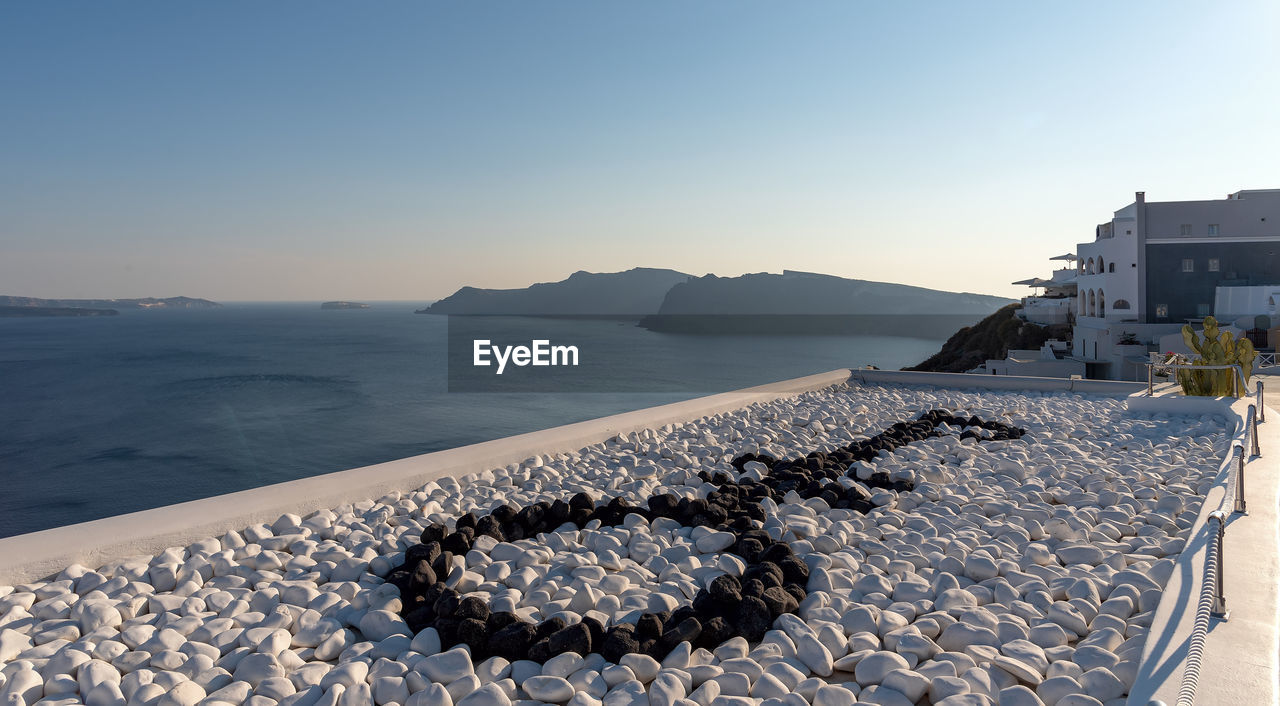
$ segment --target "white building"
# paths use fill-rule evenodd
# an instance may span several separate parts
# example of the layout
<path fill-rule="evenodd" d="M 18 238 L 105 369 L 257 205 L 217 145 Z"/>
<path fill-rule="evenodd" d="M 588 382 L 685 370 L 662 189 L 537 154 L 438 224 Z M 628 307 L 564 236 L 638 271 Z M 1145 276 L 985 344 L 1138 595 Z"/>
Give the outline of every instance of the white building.
<path fill-rule="evenodd" d="M 1044 325 L 1070 320 L 1073 324 L 1070 355 L 1052 355 L 1049 346 L 1040 351 L 1013 351 L 1005 361 L 989 361 L 983 368 L 996 374 L 1081 374 L 1092 379 L 1145 379 L 1149 352 L 1184 351 L 1178 342 L 1183 324 L 1195 324 L 1211 313 L 1252 339 L 1259 349 L 1275 346 L 1280 329 L 1280 189 L 1238 191 L 1221 200 L 1146 202 L 1145 192 L 1137 192 L 1134 202 L 1114 212 L 1112 218 L 1096 227 L 1093 241 L 1077 244 L 1073 273 L 1057 271 L 1051 280 L 1035 279 L 1014 283 L 1046 287 L 1045 295 L 1023 298 L 1023 319 Z M 1062 302 L 1064 294 L 1073 297 L 1069 303 Z"/>
<path fill-rule="evenodd" d="M 1111 220 L 1096 227 L 1094 241 L 1078 244 L 1077 287 L 1077 316 L 1073 334 L 1073 358 L 1085 363 L 1087 377 L 1118 379 L 1142 379 L 1149 352 L 1158 350 L 1162 339 L 1179 332 L 1184 323 L 1197 323 L 1214 312 L 1220 289 L 1240 287 L 1273 287 L 1280 284 L 1280 190 L 1239 191 L 1222 200 L 1147 202 L 1144 192 L 1138 192 L 1133 203 L 1115 212 Z M 1226 324 L 1246 312 L 1224 312 Z M 1235 303 L 1244 297 L 1226 297 Z M 1266 344 L 1265 335 L 1254 343 Z"/>
<path fill-rule="evenodd" d="M 1077 257 L 1073 254 L 1069 253 L 1049 259 L 1056 261 L 1065 261 L 1068 265 L 1053 271 L 1050 279 L 1033 278 L 1012 283 L 1021 284 L 1043 289 L 1045 293 L 1022 298 L 1018 316 L 1026 321 L 1041 325 L 1068 324 L 1072 322 L 1076 313 L 1077 272 L 1074 263 Z"/>

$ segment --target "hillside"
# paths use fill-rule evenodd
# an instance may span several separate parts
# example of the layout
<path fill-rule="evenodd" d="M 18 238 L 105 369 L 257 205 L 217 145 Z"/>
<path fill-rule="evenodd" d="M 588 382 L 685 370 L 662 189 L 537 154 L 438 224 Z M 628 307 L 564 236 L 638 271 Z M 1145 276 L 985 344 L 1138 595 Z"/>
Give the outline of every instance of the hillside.
<path fill-rule="evenodd" d="M 948 372 L 965 372 L 991 359 L 1004 359 L 1010 349 L 1039 349 L 1049 338 L 1066 338 L 1069 334 L 1069 328 L 1065 326 L 1044 327 L 1022 321 L 1013 313 L 1019 308 L 1019 304 L 1009 304 L 972 326 L 962 328 L 950 337 L 939 352 L 916 366 L 903 368 L 912 371 Z"/>
<path fill-rule="evenodd" d="M 687 274 L 667 269 L 635 268 L 624 272 L 608 273 L 593 273 L 578 271 L 560 282 L 540 283 L 518 289 L 482 289 L 467 286 L 415 313 L 464 315 L 569 315 L 640 316 L 658 311 L 668 290 L 689 278 Z"/>
<path fill-rule="evenodd" d="M 908 285 L 844 278 L 830 275 L 785 271 L 781 274 L 759 273 L 727 278 L 710 275 L 689 280 L 671 287 L 658 311 L 659 315 L 736 315 L 805 314 L 809 315 L 892 314 L 970 314 L 985 315 L 1010 302 L 1007 298 L 976 294 L 949 292 Z"/>
<path fill-rule="evenodd" d="M 941 338 L 960 327 L 970 325 L 1010 300 L 978 294 L 948 292 L 898 284 L 851 279 L 819 274 L 785 271 L 781 274 L 760 273 L 727 278 L 710 275 L 676 285 L 668 292 L 658 313 L 641 319 L 641 325 L 651 330 L 678 333 L 729 334 L 784 334 L 881 335 Z"/>

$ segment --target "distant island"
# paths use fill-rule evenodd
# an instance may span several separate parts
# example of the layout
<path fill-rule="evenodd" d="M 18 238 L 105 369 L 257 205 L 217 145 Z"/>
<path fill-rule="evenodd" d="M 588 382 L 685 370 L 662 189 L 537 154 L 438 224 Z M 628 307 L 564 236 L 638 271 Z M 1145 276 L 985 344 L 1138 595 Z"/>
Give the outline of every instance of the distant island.
<path fill-rule="evenodd" d="M 577 272 L 561 282 L 535 284 L 527 288 L 498 290 L 466 287 L 416 313 L 463 315 L 612 316 L 633 317 L 642 327 L 661 332 L 709 334 L 873 334 L 937 338 L 946 336 L 1011 303 L 1011 299 L 978 294 L 949 292 L 906 285 L 843 278 L 829 275 L 791 271 L 780 274 L 760 273 L 728 278 L 709 275 L 698 277 L 672 270 L 637 268 L 623 272 L 605 273 Z"/>
<path fill-rule="evenodd" d="M 327 302 L 323 302 L 320 306 L 321 309 L 326 310 L 364 309 L 369 309 L 371 305 L 364 303 L 345 301 L 331 301 Z"/>
<path fill-rule="evenodd" d="M 48 299 L 0 295 L 0 306 L 19 307 L 105 308 L 122 309 L 153 309 L 157 308 L 174 309 L 196 309 L 221 307 L 219 303 L 203 299 L 184 297 L 157 298 L 151 297 L 131 299 Z"/>
<path fill-rule="evenodd" d="M 69 307 L 15 306 L 0 306 L 0 318 L 51 317 L 115 316 L 119 314 L 118 310 L 112 309 Z"/>
<path fill-rule="evenodd" d="M 642 318 L 640 325 L 654 331 L 689 333 L 777 334 L 806 333 L 869 334 L 927 337 L 944 335 L 973 322 L 1012 302 L 1006 298 L 970 293 L 949 292 L 908 285 L 844 278 L 830 275 L 784 270 L 782 274 L 758 273 L 729 278 L 708 275 L 677 284 L 666 295 L 658 313 Z"/>
<path fill-rule="evenodd" d="M 624 272 L 604 273 L 576 272 L 560 282 L 540 283 L 519 289 L 486 289 L 463 287 L 453 294 L 415 312 L 423 314 L 480 315 L 579 316 L 631 316 L 638 317 L 657 312 L 666 294 L 673 286 L 690 279 L 691 275 L 668 269 L 635 268 Z"/>
<path fill-rule="evenodd" d="M 221 304 L 209 300 L 185 297 L 121 299 L 53 299 L 0 295 L 0 317 L 65 316 L 109 316 L 118 314 L 118 310 L 171 309 L 200 309 L 221 307 Z"/>

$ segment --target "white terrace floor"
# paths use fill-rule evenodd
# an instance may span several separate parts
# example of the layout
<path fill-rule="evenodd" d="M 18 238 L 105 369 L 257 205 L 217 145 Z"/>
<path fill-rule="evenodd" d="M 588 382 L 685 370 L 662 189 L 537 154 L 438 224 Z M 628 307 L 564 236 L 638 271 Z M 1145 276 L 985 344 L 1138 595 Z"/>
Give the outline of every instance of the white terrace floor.
<path fill-rule="evenodd" d="M 1275 704 L 1280 702 L 1280 560 L 1280 524 L 1277 513 L 1280 485 L 1280 415 L 1273 401 L 1265 413 L 1266 422 L 1258 426 L 1261 456 L 1253 456 L 1247 446 L 1245 473 L 1247 514 L 1230 514 L 1225 535 L 1224 583 L 1228 620 L 1211 620 L 1194 703 L 1219 705 L 1250 704 Z M 1150 635 L 1144 659 L 1144 672 L 1164 682 L 1157 688 L 1134 688 L 1128 703 L 1143 706 L 1153 697 L 1171 706 L 1177 702 L 1193 615 L 1200 590 L 1200 577 L 1179 572 L 1173 575 L 1165 591 L 1178 592 L 1180 600 L 1166 607 L 1162 602 L 1161 611 L 1186 610 L 1165 636 Z M 1221 498 L 1225 490 L 1219 486 L 1205 502 L 1208 507 Z M 1193 567 L 1203 566 L 1204 544 L 1197 547 Z M 1280 395 L 1280 385 L 1273 386 Z"/>

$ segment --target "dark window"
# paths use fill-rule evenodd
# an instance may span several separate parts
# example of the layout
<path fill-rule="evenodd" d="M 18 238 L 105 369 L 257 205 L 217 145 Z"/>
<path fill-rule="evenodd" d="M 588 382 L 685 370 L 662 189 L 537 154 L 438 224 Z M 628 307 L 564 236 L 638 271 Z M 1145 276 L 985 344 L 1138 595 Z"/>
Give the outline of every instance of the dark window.
<path fill-rule="evenodd" d="M 1160 304 L 1156 306 L 1156 318 L 1168 318 L 1168 304 Z"/>
<path fill-rule="evenodd" d="M 1183 258 L 1181 266 L 1181 271 L 1185 273 L 1195 272 L 1194 260 L 1190 258 Z"/>
<path fill-rule="evenodd" d="M 1109 272 L 1114 273 L 1115 271 L 1115 263 L 1113 262 L 1109 264 Z"/>
<path fill-rule="evenodd" d="M 1130 305 L 1128 301 L 1123 299 L 1119 299 L 1114 302 L 1112 309 L 1117 310 L 1123 309 L 1125 310 L 1130 309 Z"/>
<path fill-rule="evenodd" d="M 1192 224 L 1181 224 L 1180 229 L 1180 236 L 1188 236 L 1192 235 Z"/>
<path fill-rule="evenodd" d="M 1208 227 L 1207 234 L 1210 236 L 1217 236 L 1218 234 L 1219 224 L 1209 224 Z"/>
<path fill-rule="evenodd" d="M 1220 263 L 1218 258 L 1209 258 L 1208 261 L 1208 266 L 1207 268 L 1209 272 L 1218 272 L 1220 269 Z"/>

